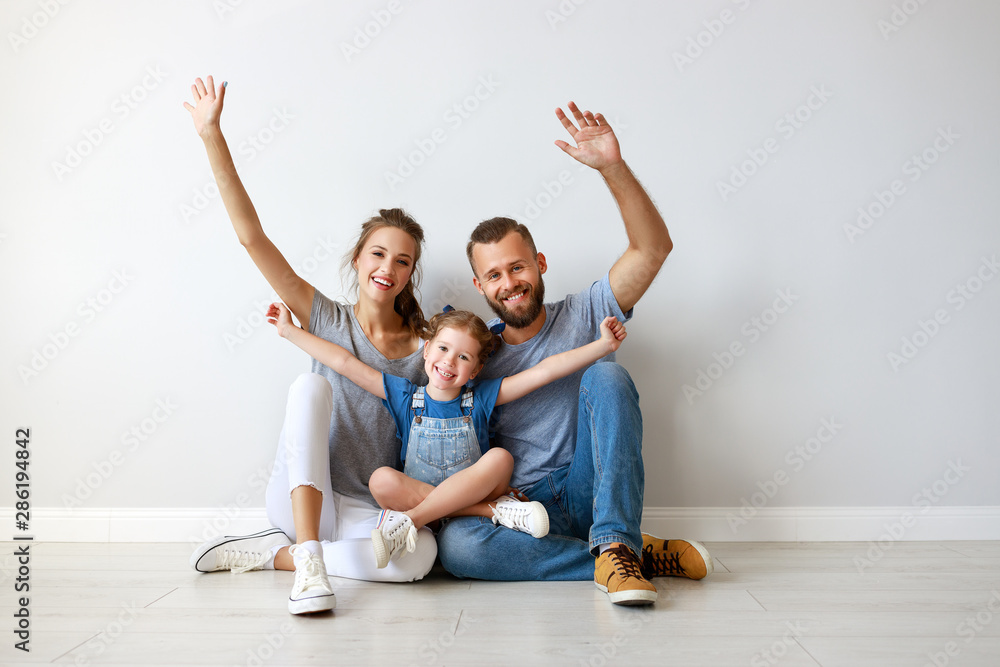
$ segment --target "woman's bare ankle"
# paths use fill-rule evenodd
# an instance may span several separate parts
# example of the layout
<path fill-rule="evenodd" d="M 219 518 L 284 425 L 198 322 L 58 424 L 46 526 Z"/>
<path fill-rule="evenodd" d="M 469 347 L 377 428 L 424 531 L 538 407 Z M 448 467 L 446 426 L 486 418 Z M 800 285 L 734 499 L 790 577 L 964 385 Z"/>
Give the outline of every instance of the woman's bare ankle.
<path fill-rule="evenodd" d="M 275 554 L 274 563 L 274 568 L 277 570 L 285 570 L 294 571 L 295 569 L 293 559 L 289 551 L 289 547 L 285 546 L 278 550 L 279 551 Z"/>

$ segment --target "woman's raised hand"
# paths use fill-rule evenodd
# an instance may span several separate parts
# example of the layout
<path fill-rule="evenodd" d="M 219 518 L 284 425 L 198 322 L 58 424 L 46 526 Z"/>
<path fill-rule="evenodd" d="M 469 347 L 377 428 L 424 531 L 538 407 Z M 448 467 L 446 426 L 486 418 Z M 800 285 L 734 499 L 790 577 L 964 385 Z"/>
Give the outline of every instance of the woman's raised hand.
<path fill-rule="evenodd" d="M 207 78 L 207 86 L 201 78 L 197 78 L 191 88 L 195 105 L 185 102 L 184 107 L 190 112 L 199 136 L 204 136 L 209 132 L 219 129 L 226 87 L 226 81 L 218 89 L 217 95 L 213 78 L 210 74 Z"/>

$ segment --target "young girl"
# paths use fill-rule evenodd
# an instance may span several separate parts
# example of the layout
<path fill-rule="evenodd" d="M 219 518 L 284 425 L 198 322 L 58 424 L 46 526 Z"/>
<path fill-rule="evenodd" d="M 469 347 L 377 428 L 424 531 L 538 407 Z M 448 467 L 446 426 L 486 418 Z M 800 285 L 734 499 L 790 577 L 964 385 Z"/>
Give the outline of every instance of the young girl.
<path fill-rule="evenodd" d="M 508 495 L 513 459 L 505 449 L 488 447 L 488 424 L 493 408 L 515 400 L 548 383 L 568 375 L 617 350 L 626 335 L 625 326 L 612 316 L 602 322 L 600 340 L 550 357 L 516 375 L 479 382 L 471 388 L 466 385 L 476 376 L 499 341 L 480 318 L 468 311 L 453 310 L 435 315 L 430 321 L 422 356 L 429 384 L 424 388 L 367 366 L 342 347 L 308 333 L 292 323 L 290 313 L 283 304 L 275 303 L 268 309 L 267 320 L 277 327 L 278 333 L 338 373 L 384 401 L 396 421 L 405 468 L 403 473 L 387 467 L 376 470 L 370 481 L 371 494 L 384 509 L 372 534 L 377 566 L 381 568 L 401 552 L 414 550 L 417 529 L 445 516 L 492 513 L 494 522 L 542 538 L 548 531 L 548 515 L 539 502 L 520 502 L 514 494 Z M 476 504 L 490 498 L 496 502 L 486 507 Z"/>

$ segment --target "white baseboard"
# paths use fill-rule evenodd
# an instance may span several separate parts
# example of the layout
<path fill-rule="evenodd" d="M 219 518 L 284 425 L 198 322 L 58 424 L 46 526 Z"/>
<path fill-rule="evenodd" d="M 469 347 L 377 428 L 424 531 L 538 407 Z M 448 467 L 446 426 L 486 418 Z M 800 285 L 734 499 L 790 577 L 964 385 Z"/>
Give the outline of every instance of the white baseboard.
<path fill-rule="evenodd" d="M 1000 540 L 1000 506 L 944 507 L 910 507 L 825 507 L 763 508 L 750 515 L 751 510 L 734 507 L 680 508 L 645 507 L 642 525 L 644 531 L 665 537 L 679 537 L 710 542 L 755 541 L 857 541 Z M 32 508 L 29 534 L 37 541 L 66 542 L 186 542 L 194 545 L 222 534 L 248 534 L 269 527 L 263 507 L 228 510 L 216 508 Z M 0 508 L 0 525 L 10 527 L 0 535 L 0 541 L 16 534 L 13 508 Z"/>
<path fill-rule="evenodd" d="M 661 536 L 720 542 L 776 541 L 795 542 L 834 541 L 879 541 L 1000 540 L 1000 506 L 936 507 L 907 507 L 806 507 L 753 509 L 748 507 L 717 508 L 644 508 L 642 526 L 644 531 Z"/>

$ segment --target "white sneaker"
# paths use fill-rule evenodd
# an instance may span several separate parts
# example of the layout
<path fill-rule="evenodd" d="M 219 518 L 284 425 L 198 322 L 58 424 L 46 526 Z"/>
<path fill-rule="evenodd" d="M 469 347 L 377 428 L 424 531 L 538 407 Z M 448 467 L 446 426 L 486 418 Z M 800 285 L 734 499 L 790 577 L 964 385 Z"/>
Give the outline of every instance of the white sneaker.
<path fill-rule="evenodd" d="M 417 532 L 409 516 L 404 513 L 384 509 L 379 516 L 377 527 L 371 533 L 377 568 L 385 568 L 389 561 L 395 558 L 405 549 L 410 554 L 416 549 Z"/>
<path fill-rule="evenodd" d="M 543 505 L 536 501 L 522 502 L 510 496 L 502 496 L 491 506 L 494 515 L 492 519 L 494 524 L 500 524 L 511 529 L 530 534 L 536 538 L 544 537 L 549 531 L 549 517 Z"/>
<path fill-rule="evenodd" d="M 293 587 L 289 597 L 288 608 L 291 614 L 303 614 L 320 612 L 334 609 L 336 605 L 336 599 L 322 557 L 311 552 L 299 545 L 292 545 L 289 550 L 295 564 L 295 577 Z"/>
<path fill-rule="evenodd" d="M 231 570 L 234 574 L 263 568 L 271 558 L 273 547 L 291 545 L 289 538 L 277 527 L 246 536 L 225 536 L 203 543 L 192 555 L 190 561 L 192 567 L 198 572 L 209 572 Z"/>

